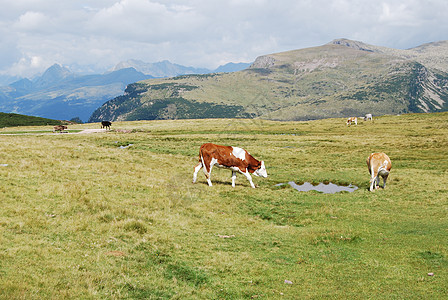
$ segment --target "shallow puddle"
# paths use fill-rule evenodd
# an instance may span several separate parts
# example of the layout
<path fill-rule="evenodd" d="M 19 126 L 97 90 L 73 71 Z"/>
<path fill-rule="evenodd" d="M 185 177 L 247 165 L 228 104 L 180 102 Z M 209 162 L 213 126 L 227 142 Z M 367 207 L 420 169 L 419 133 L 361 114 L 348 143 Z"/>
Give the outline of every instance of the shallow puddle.
<path fill-rule="evenodd" d="M 123 145 L 118 148 L 122 149 L 125 149 L 130 147 L 134 145 L 133 144 L 129 144 L 125 146 Z"/>
<path fill-rule="evenodd" d="M 351 184 L 348 186 L 342 186 L 331 183 L 331 182 L 327 184 L 321 183 L 317 185 L 312 185 L 311 183 L 307 182 L 306 182 L 301 185 L 299 185 L 292 181 L 285 183 L 276 184 L 276 186 L 281 186 L 287 184 L 288 184 L 293 188 L 299 191 L 301 191 L 305 192 L 313 190 L 318 191 L 324 193 L 331 193 L 331 194 L 344 191 L 351 192 L 352 192 L 358 189 L 358 187 Z"/>

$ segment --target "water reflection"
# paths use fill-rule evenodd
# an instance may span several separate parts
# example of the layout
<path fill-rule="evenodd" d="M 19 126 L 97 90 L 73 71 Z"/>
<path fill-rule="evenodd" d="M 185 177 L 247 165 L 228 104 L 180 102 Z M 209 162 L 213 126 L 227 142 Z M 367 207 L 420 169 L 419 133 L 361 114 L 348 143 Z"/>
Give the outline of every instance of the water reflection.
<path fill-rule="evenodd" d="M 128 144 L 127 146 L 122 145 L 118 148 L 122 149 L 125 149 L 130 147 L 134 145 L 132 144 Z"/>
<path fill-rule="evenodd" d="M 321 183 L 317 185 L 312 185 L 311 183 L 307 182 L 306 182 L 301 185 L 299 185 L 292 181 L 291 181 L 287 183 L 296 190 L 305 192 L 313 190 L 318 191 L 324 193 L 331 193 L 331 194 L 343 191 L 352 192 L 358 189 L 358 187 L 354 185 L 350 184 L 349 186 L 342 186 L 331 183 L 331 182 L 327 184 Z M 276 186 L 281 186 L 286 184 L 286 183 L 279 183 L 281 184 L 276 184 Z"/>

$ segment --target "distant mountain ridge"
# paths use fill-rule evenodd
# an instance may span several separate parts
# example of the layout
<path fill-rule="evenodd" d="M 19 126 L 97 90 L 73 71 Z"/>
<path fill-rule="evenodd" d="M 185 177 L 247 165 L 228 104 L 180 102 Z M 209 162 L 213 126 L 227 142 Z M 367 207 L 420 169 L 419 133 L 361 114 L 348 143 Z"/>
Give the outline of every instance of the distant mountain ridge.
<path fill-rule="evenodd" d="M 118 63 L 113 69 L 114 71 L 122 69 L 131 67 L 145 74 L 150 75 L 154 77 L 172 77 L 180 75 L 189 74 L 200 74 L 209 73 L 210 70 L 203 68 L 186 67 L 181 65 L 172 63 L 166 60 L 160 62 L 152 63 L 147 63 L 143 61 L 131 59 L 123 62 Z"/>
<path fill-rule="evenodd" d="M 54 64 L 41 75 L 33 80 L 26 79 L 22 79 L 11 84 L 0 88 L 0 111 L 5 112 L 36 116 L 53 119 L 69 120 L 78 116 L 81 120 L 86 121 L 94 110 L 106 101 L 121 94 L 128 84 L 153 77 L 139 72 L 132 68 L 123 69 L 99 75 L 77 75 L 71 72 L 66 68 L 58 64 Z"/>
<path fill-rule="evenodd" d="M 103 74 L 85 75 L 76 74 L 60 64 L 55 64 L 50 67 L 41 75 L 31 80 L 26 78 L 17 80 L 5 86 L 0 86 L 0 111 L 11 113 L 18 113 L 54 119 L 63 119 L 68 120 L 77 117 L 86 122 L 96 108 L 108 100 L 122 94 L 128 84 L 150 78 L 157 77 L 177 76 L 187 74 L 200 74 L 213 72 L 207 69 L 188 67 L 166 61 L 155 63 L 147 63 L 137 60 L 130 60 L 116 65 L 112 71 Z M 250 64 L 241 63 L 237 64 L 229 63 L 215 70 L 221 72 L 231 72 L 249 67 Z M 3 80 L 8 81 L 15 77 L 2 76 Z"/>
<path fill-rule="evenodd" d="M 180 75 L 197 74 L 204 74 L 222 72 L 233 72 L 242 70 L 248 68 L 250 65 L 250 63 L 229 63 L 225 65 L 220 66 L 216 69 L 212 70 L 205 68 L 200 68 L 188 67 L 173 63 L 166 60 L 160 62 L 152 63 L 147 63 L 143 61 L 131 59 L 131 60 L 124 61 L 117 64 L 113 69 L 115 71 L 123 68 L 127 68 L 131 67 L 147 75 L 150 75 L 154 77 L 175 77 Z"/>
<path fill-rule="evenodd" d="M 378 115 L 417 112 L 435 112 L 448 110 L 448 42 L 444 41 L 422 45 L 408 50 L 401 50 L 375 46 L 361 42 L 344 39 L 338 39 L 321 46 L 259 56 L 250 67 L 239 72 L 196 75 L 186 75 L 170 78 L 148 80 L 129 85 L 125 94 L 109 101 L 95 111 L 89 120 L 93 122 L 103 119 L 116 120 L 138 120 L 223 117 L 229 118 L 242 117 L 257 117 L 275 120 L 304 120 L 334 117 L 363 116 L 366 112 Z"/>

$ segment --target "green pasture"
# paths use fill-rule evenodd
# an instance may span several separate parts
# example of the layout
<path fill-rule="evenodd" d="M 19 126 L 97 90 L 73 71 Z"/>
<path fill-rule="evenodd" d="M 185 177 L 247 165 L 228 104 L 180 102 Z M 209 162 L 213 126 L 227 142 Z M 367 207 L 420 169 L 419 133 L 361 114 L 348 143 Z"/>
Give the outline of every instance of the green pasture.
<path fill-rule="evenodd" d="M 344 118 L 302 122 L 279 122 L 260 120 L 225 119 L 113 122 L 111 132 L 85 134 L 50 134 L 51 126 L 10 127 L 0 140 L 0 299 L 362 299 L 447 299 L 448 292 L 448 113 L 377 117 L 373 123 L 360 121 L 358 126 L 346 127 Z M 212 174 L 213 187 L 208 187 L 201 170 L 196 184 L 192 184 L 193 167 L 197 164 L 199 146 L 206 142 L 242 147 L 266 163 L 269 178 L 252 177 L 257 189 L 252 189 L 244 176 L 238 174 L 235 189 L 231 185 L 231 171 L 215 168 Z M 368 192 L 369 176 L 365 158 L 372 152 L 386 152 L 392 160 L 392 168 L 386 189 Z M 275 186 L 288 181 L 317 183 L 327 181 L 343 185 L 354 184 L 360 188 L 352 193 L 325 194 L 317 192 L 299 192 L 287 185 Z M 96 123 L 68 126 L 73 132 L 101 126 Z"/>

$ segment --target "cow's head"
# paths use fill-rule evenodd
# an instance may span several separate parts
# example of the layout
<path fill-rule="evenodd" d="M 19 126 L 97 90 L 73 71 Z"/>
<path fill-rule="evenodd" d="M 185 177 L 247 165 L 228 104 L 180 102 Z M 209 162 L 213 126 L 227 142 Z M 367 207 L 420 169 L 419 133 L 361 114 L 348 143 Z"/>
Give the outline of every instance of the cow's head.
<path fill-rule="evenodd" d="M 266 169 L 264 162 L 265 161 L 261 161 L 259 168 L 256 169 L 253 174 L 260 177 L 264 177 L 264 178 L 268 177 Z"/>

